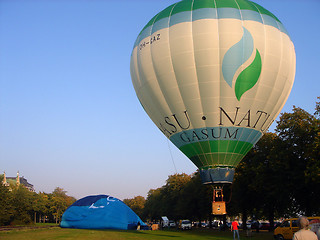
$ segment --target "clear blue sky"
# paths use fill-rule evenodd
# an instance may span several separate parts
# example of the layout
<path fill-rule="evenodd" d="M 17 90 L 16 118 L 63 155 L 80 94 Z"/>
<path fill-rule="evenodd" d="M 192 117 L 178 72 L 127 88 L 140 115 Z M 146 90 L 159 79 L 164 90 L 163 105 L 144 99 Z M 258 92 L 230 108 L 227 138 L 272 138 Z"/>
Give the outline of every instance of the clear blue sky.
<path fill-rule="evenodd" d="M 37 191 L 52 192 L 55 187 L 65 188 L 69 195 L 79 198 L 92 194 L 108 194 L 121 199 L 141 195 L 145 197 L 150 189 L 162 186 L 169 175 L 176 173 L 172 158 L 178 173 L 184 172 L 189 174 L 196 171 L 196 167 L 166 139 L 149 118 L 140 105 L 132 86 L 129 68 L 131 51 L 136 37 L 146 23 L 157 13 L 177 1 L 169 0 L 0 0 L 0 172 L 6 171 L 7 176 L 15 176 L 17 171 L 31 182 Z M 295 45 L 297 60 L 296 79 L 290 96 L 283 110 L 288 112 L 295 105 L 313 113 L 317 96 L 320 96 L 320 30 L 319 0 L 255 0 L 260 4 L 277 16 L 286 27 Z"/>

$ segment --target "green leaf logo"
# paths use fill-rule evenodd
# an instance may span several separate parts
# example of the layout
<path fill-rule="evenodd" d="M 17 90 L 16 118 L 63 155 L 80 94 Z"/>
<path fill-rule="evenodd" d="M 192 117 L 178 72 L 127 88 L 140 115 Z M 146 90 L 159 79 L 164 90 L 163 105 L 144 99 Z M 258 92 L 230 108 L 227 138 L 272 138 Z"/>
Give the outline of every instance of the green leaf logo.
<path fill-rule="evenodd" d="M 241 97 L 246 91 L 247 91 L 251 89 L 257 82 L 260 76 L 261 72 L 262 65 L 261 62 L 261 57 L 259 52 L 256 48 L 256 55 L 252 63 L 245 69 L 241 72 L 237 78 L 235 85 L 235 93 L 238 100 L 239 102 Z"/>
<path fill-rule="evenodd" d="M 226 53 L 223 60 L 222 66 L 222 70 L 224 78 L 228 85 L 232 88 L 232 83 L 235 77 L 236 72 L 250 57 L 254 52 L 254 46 L 253 37 L 247 29 L 243 27 L 244 32 L 242 37 L 240 41 L 231 47 Z M 236 79 L 235 86 L 235 93 L 236 97 L 240 102 L 242 95 L 253 87 L 257 82 L 261 74 L 262 64 L 260 52 L 256 49 L 255 53 L 255 57 L 252 63 L 240 73 Z"/>

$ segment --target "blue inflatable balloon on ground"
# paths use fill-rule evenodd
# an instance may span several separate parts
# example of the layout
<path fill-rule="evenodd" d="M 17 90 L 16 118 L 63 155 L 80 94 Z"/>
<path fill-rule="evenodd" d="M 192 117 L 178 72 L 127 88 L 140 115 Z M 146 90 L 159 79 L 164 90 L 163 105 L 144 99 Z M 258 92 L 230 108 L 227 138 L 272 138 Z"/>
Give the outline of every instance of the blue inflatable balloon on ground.
<path fill-rule="evenodd" d="M 60 226 L 64 228 L 94 229 L 117 229 L 124 230 L 137 229 L 137 226 L 140 225 L 142 230 L 148 226 L 124 203 L 120 200 L 116 198 L 106 195 L 96 195 L 94 196 L 88 196 L 81 199 L 77 201 L 73 204 L 64 212 Z"/>

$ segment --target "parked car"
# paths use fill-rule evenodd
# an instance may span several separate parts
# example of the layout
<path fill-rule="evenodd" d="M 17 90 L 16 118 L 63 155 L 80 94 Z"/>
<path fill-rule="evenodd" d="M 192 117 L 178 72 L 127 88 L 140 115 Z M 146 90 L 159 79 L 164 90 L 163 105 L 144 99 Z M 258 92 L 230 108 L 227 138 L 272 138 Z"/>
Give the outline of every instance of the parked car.
<path fill-rule="evenodd" d="M 239 223 L 239 227 L 240 229 L 244 229 L 244 227 L 246 224 L 246 228 L 247 230 L 251 229 L 251 223 L 248 222 L 244 225 L 244 223 Z"/>
<path fill-rule="evenodd" d="M 171 220 L 169 222 L 169 227 L 176 227 L 176 225 L 175 221 Z"/>
<path fill-rule="evenodd" d="M 205 228 L 209 225 L 207 223 L 203 222 L 202 221 L 201 226 L 203 228 Z"/>
<path fill-rule="evenodd" d="M 219 220 L 214 220 L 212 223 L 212 227 L 215 228 L 219 228 L 222 223 L 223 222 L 217 221 Z"/>
<path fill-rule="evenodd" d="M 249 231 L 251 228 L 251 224 L 250 223 L 246 223 L 246 226 Z"/>
<path fill-rule="evenodd" d="M 254 230 L 259 231 L 261 226 L 262 225 L 258 222 L 260 221 L 257 221 L 253 220 L 255 221 L 251 221 L 251 230 Z"/>
<path fill-rule="evenodd" d="M 266 222 L 262 222 L 260 225 L 260 230 L 268 230 L 268 232 L 271 228 L 270 227 L 270 223 Z"/>
<path fill-rule="evenodd" d="M 190 229 L 192 229 L 192 224 L 190 220 L 181 220 L 180 224 L 180 228 L 183 230 Z"/>

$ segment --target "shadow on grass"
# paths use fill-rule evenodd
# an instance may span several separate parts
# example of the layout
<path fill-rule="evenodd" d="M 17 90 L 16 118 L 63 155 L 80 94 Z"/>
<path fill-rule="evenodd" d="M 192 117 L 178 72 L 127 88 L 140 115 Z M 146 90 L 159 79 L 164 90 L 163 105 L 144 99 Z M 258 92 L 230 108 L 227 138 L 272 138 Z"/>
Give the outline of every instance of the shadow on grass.
<path fill-rule="evenodd" d="M 147 235 L 151 236 L 168 237 L 173 238 L 182 237 L 180 236 L 174 235 L 168 231 L 158 230 L 154 231 L 148 230 L 138 230 L 140 231 L 132 230 L 128 230 L 130 231 L 125 231 L 128 233 L 134 235 L 143 235 L 147 236 Z M 164 233 L 169 233 L 167 234 Z"/>
<path fill-rule="evenodd" d="M 110 240 L 164 240 L 168 239 L 199 240 L 229 240 L 233 239 L 231 231 L 220 232 L 220 231 L 209 229 L 195 229 L 184 231 L 172 229 L 173 230 L 159 230 L 155 231 L 145 230 L 138 231 L 134 230 L 109 230 L 103 229 L 99 230 L 87 229 L 71 229 L 55 227 L 50 228 L 26 229 L 16 231 L 12 230 L 7 232 L 0 232 L 0 240 L 44 240 L 42 239 L 50 240 L 60 239 L 77 240 L 95 240 L 99 239 Z M 240 231 L 240 238 L 243 240 L 273 240 L 273 233 L 253 233 L 253 236 L 249 238 L 245 236 L 245 232 Z"/>
<path fill-rule="evenodd" d="M 191 239 L 210 239 L 214 240 L 233 239 L 233 233 L 230 231 L 221 231 L 213 229 L 193 229 L 186 231 L 176 230 L 142 231 L 135 231 L 137 232 L 132 231 L 132 234 L 136 234 L 152 237 L 149 239 L 157 239 L 157 237 L 161 238 L 162 239 L 170 238 Z M 249 237 L 244 231 L 240 231 L 240 238 L 242 239 L 255 240 L 272 240 L 273 238 L 273 233 L 271 232 L 266 232 L 254 233 Z"/>

